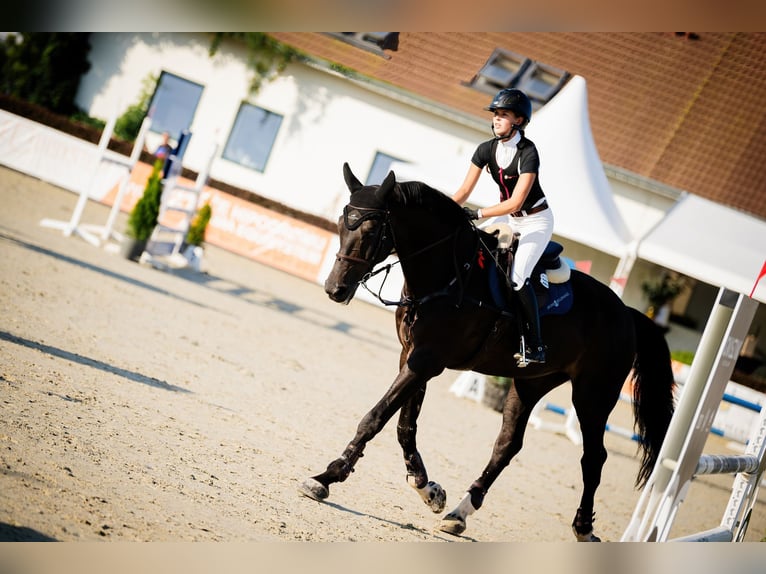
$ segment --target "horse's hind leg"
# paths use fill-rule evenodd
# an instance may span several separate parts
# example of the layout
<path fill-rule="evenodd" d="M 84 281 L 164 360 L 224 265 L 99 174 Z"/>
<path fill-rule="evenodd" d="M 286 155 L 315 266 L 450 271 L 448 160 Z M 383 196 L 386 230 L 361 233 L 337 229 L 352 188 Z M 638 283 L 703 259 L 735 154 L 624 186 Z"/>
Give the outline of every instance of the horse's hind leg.
<path fill-rule="evenodd" d="M 552 377 L 546 380 L 528 381 L 516 380 L 511 386 L 503 409 L 501 429 L 495 442 L 490 460 L 479 478 L 472 483 L 466 494 L 457 507 L 443 518 L 439 530 L 456 535 L 465 531 L 467 517 L 480 508 L 489 489 L 504 469 L 522 448 L 525 429 L 534 406 L 543 396 L 562 381 Z"/>
<path fill-rule="evenodd" d="M 419 389 L 424 386 L 429 377 L 425 378 L 417 374 L 405 364 L 389 389 L 373 408 L 363 417 L 358 425 L 356 435 L 343 452 L 341 456 L 330 463 L 324 472 L 305 480 L 299 487 L 299 492 L 315 500 L 323 500 L 329 496 L 329 487 L 332 483 L 344 481 L 353 470 L 356 463 L 363 455 L 363 451 L 367 443 L 380 432 L 393 415 Z"/>
<path fill-rule="evenodd" d="M 402 448 L 407 472 L 407 481 L 418 493 L 426 505 L 435 513 L 439 513 L 443 511 L 446 504 L 446 492 L 439 484 L 429 480 L 425 466 L 417 449 L 416 439 L 417 429 L 417 420 L 425 394 L 426 389 L 424 385 L 417 390 L 413 397 L 409 399 L 401 409 L 397 429 L 397 438 Z"/>
<path fill-rule="evenodd" d="M 595 494 L 601 481 L 602 470 L 608 456 L 604 443 L 605 429 L 609 415 L 619 399 L 620 385 L 612 385 L 613 389 L 604 386 L 604 391 L 598 394 L 590 392 L 587 397 L 580 395 L 578 381 L 573 379 L 573 404 L 579 420 L 583 439 L 583 454 L 581 458 L 581 465 L 583 481 L 583 490 L 579 506 L 572 524 L 573 531 L 578 541 L 593 542 L 601 541 L 593 532 Z M 587 383 L 593 389 L 595 378 L 591 378 Z M 621 380 L 617 376 L 614 380 Z"/>

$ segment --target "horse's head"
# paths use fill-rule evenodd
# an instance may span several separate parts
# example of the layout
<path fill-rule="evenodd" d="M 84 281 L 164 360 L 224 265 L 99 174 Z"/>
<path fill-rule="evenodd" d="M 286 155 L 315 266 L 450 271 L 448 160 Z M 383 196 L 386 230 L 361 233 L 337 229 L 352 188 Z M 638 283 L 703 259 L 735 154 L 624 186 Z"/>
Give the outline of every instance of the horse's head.
<path fill-rule="evenodd" d="M 374 266 L 384 260 L 391 252 L 394 245 L 389 223 L 389 215 L 386 205 L 386 198 L 396 185 L 394 172 L 390 172 L 381 185 L 363 186 L 351 171 L 349 166 L 346 162 L 343 167 L 344 178 L 351 194 L 349 203 L 345 206 L 338 223 L 340 246 L 335 263 L 325 282 L 325 291 L 333 301 L 347 303 L 352 299 L 361 281 L 373 270 Z"/>

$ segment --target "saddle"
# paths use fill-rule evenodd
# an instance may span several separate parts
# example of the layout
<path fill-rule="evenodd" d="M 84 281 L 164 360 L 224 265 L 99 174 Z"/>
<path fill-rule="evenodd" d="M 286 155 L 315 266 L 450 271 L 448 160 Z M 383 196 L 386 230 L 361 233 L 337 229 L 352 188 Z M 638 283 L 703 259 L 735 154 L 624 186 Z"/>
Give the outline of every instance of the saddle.
<path fill-rule="evenodd" d="M 572 294 L 570 283 L 571 269 L 560 257 L 564 247 L 556 241 L 550 241 L 534 268 L 530 278 L 537 297 L 540 316 L 566 313 L 571 308 Z M 505 310 L 509 310 L 510 292 L 512 288 L 510 277 L 513 259 L 518 243 L 519 233 L 514 233 L 510 225 L 503 223 L 496 223 L 483 228 L 484 232 L 488 233 L 497 240 L 497 245 L 491 254 L 490 261 L 495 263 L 489 271 L 490 290 L 496 305 Z"/>

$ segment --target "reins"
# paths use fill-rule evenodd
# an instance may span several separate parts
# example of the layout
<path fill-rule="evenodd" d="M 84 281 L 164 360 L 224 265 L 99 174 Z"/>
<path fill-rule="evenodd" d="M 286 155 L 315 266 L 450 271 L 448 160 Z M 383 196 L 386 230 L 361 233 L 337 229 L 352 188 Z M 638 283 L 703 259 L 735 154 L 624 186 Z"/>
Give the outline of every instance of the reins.
<path fill-rule="evenodd" d="M 435 292 L 417 299 L 407 298 L 402 298 L 398 301 L 392 301 L 384 299 L 381 294 L 384 285 L 393 266 L 422 254 L 451 239 L 456 238 L 459 230 L 455 230 L 454 232 L 410 254 L 404 258 L 400 258 L 396 261 L 368 273 L 361 279 L 359 283 L 382 303 L 387 306 L 413 307 L 434 298 L 448 294 L 453 285 L 458 281 L 458 276 L 454 277 L 445 287 Z M 379 287 L 378 293 L 376 293 L 367 285 L 367 281 L 385 270 L 385 275 Z M 453 260 L 456 265 L 456 259 Z"/>
<path fill-rule="evenodd" d="M 412 308 L 437 298 L 449 295 L 456 284 L 459 285 L 459 294 L 457 306 L 462 302 L 463 296 L 464 282 L 456 254 L 456 246 L 453 244 L 453 265 L 455 269 L 455 276 L 443 288 L 418 298 L 403 297 L 397 301 L 393 301 L 383 298 L 382 291 L 386 281 L 393 266 L 423 254 L 452 239 L 456 243 L 460 230 L 459 228 L 451 233 L 409 254 L 405 257 L 366 274 L 359 282 L 363 287 L 384 305 Z M 385 275 L 376 294 L 367 284 L 368 280 L 385 270 Z M 470 272 L 472 268 L 471 262 L 465 262 L 462 266 L 465 272 Z M 383 225 L 390 226 L 388 219 L 388 211 Z"/>
<path fill-rule="evenodd" d="M 454 292 L 457 285 L 456 306 L 460 307 L 465 297 L 464 289 L 473 267 L 470 260 L 460 264 L 457 259 L 457 243 L 460 230 L 459 226 L 451 233 L 393 262 L 367 272 L 357 283 L 362 286 L 383 305 L 413 308 L 438 298 L 448 296 Z M 382 294 L 383 289 L 393 267 L 428 252 L 449 240 L 453 240 L 453 263 L 455 275 L 445 286 L 419 298 L 403 297 L 397 301 L 385 299 Z M 383 245 L 388 231 L 396 243 L 389 217 L 391 213 L 387 210 L 372 208 L 365 208 L 349 205 L 344 210 L 344 222 L 349 231 L 358 228 L 365 220 L 381 216 L 383 221 L 377 240 L 377 244 L 372 260 L 376 259 Z M 336 259 L 367 266 L 371 261 L 358 257 L 337 252 Z M 494 255 L 482 239 L 475 225 L 471 224 L 471 228 L 476 238 L 476 246 L 481 245 L 487 254 L 494 259 Z M 380 274 L 385 272 L 377 292 L 368 286 L 367 281 Z M 481 307 L 493 307 L 471 297 L 470 301 Z M 502 313 L 500 309 L 495 310 Z"/>

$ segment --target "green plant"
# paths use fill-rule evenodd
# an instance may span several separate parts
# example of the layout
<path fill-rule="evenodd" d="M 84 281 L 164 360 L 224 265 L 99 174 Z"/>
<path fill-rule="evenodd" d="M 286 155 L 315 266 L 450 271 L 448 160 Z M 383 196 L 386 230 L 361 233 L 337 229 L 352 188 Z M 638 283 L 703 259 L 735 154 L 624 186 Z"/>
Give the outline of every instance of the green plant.
<path fill-rule="evenodd" d="M 150 75 L 143 80 L 142 90 L 136 103 L 128 107 L 126 111 L 116 120 L 114 128 L 114 134 L 126 141 L 135 141 L 145 117 L 148 111 L 148 107 L 156 86 L 158 78 L 154 75 Z"/>
<path fill-rule="evenodd" d="M 223 40 L 230 39 L 245 43 L 248 55 L 248 65 L 253 72 L 250 84 L 250 94 L 257 93 L 264 81 L 270 81 L 285 69 L 288 64 L 301 58 L 301 54 L 295 49 L 274 39 L 264 32 L 217 32 L 213 34 L 209 51 L 209 56 L 215 55 Z"/>
<path fill-rule="evenodd" d="M 74 103 L 82 75 L 90 69 L 88 54 L 91 48 L 89 33 L 33 32 L 8 34 L 0 44 L 0 93 L 9 94 L 24 100 L 44 107 L 57 113 L 67 115 L 75 111 L 76 107 Z"/>
<path fill-rule="evenodd" d="M 159 160 L 154 163 L 152 172 L 145 187 L 143 194 L 134 207 L 129 216 L 127 224 L 127 235 L 139 241 L 147 241 L 150 237 L 157 222 L 159 214 L 160 204 L 163 185 L 161 178 L 161 173 L 164 161 Z"/>
<path fill-rule="evenodd" d="M 74 122 L 95 128 L 101 131 L 105 128 L 106 122 L 98 118 L 95 118 L 89 115 L 83 110 L 78 109 L 68 117 L 73 122 Z"/>
<path fill-rule="evenodd" d="M 513 378 L 491 376 L 488 378 L 490 382 L 499 387 L 505 389 L 509 389 L 513 382 Z"/>
<path fill-rule="evenodd" d="M 671 358 L 674 360 L 687 365 L 691 365 L 695 355 L 695 352 L 686 350 L 683 351 L 679 350 L 671 351 Z"/>
<path fill-rule="evenodd" d="M 212 212 L 212 207 L 208 204 L 206 204 L 199 209 L 191 223 L 186 238 L 186 243 L 189 245 L 193 245 L 197 246 L 201 245 L 204 240 L 207 226 L 211 218 Z"/>
<path fill-rule="evenodd" d="M 685 277 L 675 274 L 664 273 L 661 277 L 650 280 L 644 281 L 641 286 L 643 292 L 652 306 L 658 308 L 670 301 L 680 294 L 686 286 L 686 281 Z"/>

